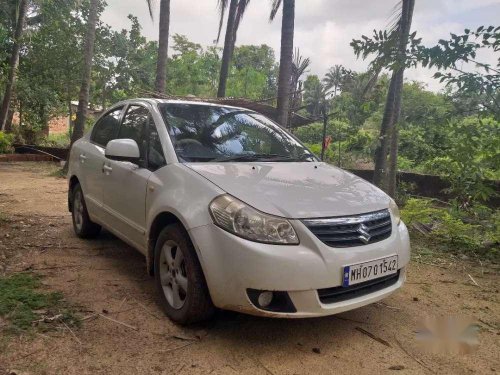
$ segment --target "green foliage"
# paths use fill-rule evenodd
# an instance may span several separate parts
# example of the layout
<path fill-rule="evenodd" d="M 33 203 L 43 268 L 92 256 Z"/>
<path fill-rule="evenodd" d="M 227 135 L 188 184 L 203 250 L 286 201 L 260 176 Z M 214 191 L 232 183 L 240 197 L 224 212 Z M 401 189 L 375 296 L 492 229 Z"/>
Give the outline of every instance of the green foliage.
<path fill-rule="evenodd" d="M 50 134 L 46 137 L 36 143 L 43 146 L 58 147 L 64 148 L 69 146 L 70 142 L 70 137 L 68 133 L 53 133 L 55 134 Z"/>
<path fill-rule="evenodd" d="M 308 75 L 304 83 L 304 100 L 307 110 L 311 116 L 315 117 L 319 117 L 322 113 L 323 107 L 325 103 L 327 91 L 325 87 L 321 82 L 317 75 Z"/>
<path fill-rule="evenodd" d="M 492 258 L 500 256 L 498 251 L 500 244 L 499 228 L 500 223 L 499 218 L 499 211 L 494 211 L 480 205 L 476 207 L 471 207 L 470 211 L 457 210 L 453 207 L 447 207 L 439 206 L 429 199 L 423 199 L 409 198 L 404 206 L 401 210 L 402 219 L 414 234 L 421 234 L 413 229 L 413 226 L 423 224 L 429 231 L 428 236 L 434 240 L 448 245 L 452 250 L 456 251 L 460 249 L 484 254 Z"/>
<path fill-rule="evenodd" d="M 11 134 L 7 134 L 4 132 L 0 131 L 0 154 L 4 154 L 13 152 L 12 144 L 15 137 Z"/>
<path fill-rule="evenodd" d="M 21 52 L 19 71 L 13 108 L 17 110 L 20 114 L 22 126 L 27 127 L 26 138 L 35 138 L 35 134 L 46 129 L 48 120 L 52 117 L 65 112 L 68 102 L 77 96 L 80 76 L 81 56 L 74 51 L 79 51 L 85 28 L 82 18 L 82 14 L 88 5 L 86 1 L 79 9 L 74 2 L 63 2 L 56 0 L 46 0 L 33 5 L 32 14 L 39 22 L 29 34 L 29 38 Z"/>
<path fill-rule="evenodd" d="M 370 55 L 376 55 L 375 59 L 370 63 L 374 68 L 381 67 L 385 67 L 390 68 L 393 72 L 402 66 L 411 67 L 417 66 L 419 60 L 417 52 L 422 42 L 422 38 L 416 38 L 416 32 L 409 34 L 409 42 L 406 48 L 405 55 L 401 56 L 398 49 L 398 28 L 392 30 L 374 30 L 372 38 L 362 35 L 361 39 L 353 39 L 350 44 L 353 49 L 356 56 L 365 59 Z"/>
<path fill-rule="evenodd" d="M 480 26 L 475 30 L 465 29 L 463 34 L 457 35 L 452 33 L 449 40 L 440 39 L 437 45 L 429 48 L 420 46 L 417 50 L 417 59 L 422 62 L 422 66 L 436 67 L 440 70 L 433 76 L 462 93 L 468 93 L 482 97 L 481 106 L 500 119 L 500 105 L 498 100 L 500 96 L 500 59 L 494 67 L 489 64 L 475 60 L 479 53 L 488 50 L 498 53 L 500 45 L 500 26 Z M 460 63 L 467 63 L 473 62 L 476 69 L 472 71 L 466 71 L 458 67 Z M 445 70 L 452 69 L 452 73 Z"/>
<path fill-rule="evenodd" d="M 321 153 L 322 147 L 321 143 L 313 144 L 305 143 L 306 147 L 315 155 L 319 158 L 321 157 Z M 325 150 L 324 160 L 327 162 L 334 163 L 335 161 L 335 151 L 331 148 L 333 147 L 330 147 Z"/>
<path fill-rule="evenodd" d="M 409 226 L 410 226 L 414 223 L 432 224 L 433 221 L 439 218 L 441 211 L 440 209 L 434 207 L 431 200 L 411 198 L 407 201 L 405 205 L 401 210 L 401 217 L 404 222 Z"/>
<path fill-rule="evenodd" d="M 74 324 L 75 321 L 71 313 L 67 310 L 60 310 L 63 306 L 63 295 L 57 292 L 45 293 L 38 291 L 41 285 L 39 278 L 30 274 L 16 274 L 8 277 L 0 277 L 0 316 L 6 319 L 12 324 L 11 328 L 25 330 L 31 328 L 33 321 L 39 319 L 39 314 L 37 310 L 57 309 L 58 311 L 63 312 L 62 320 Z"/>
<path fill-rule="evenodd" d="M 447 141 L 448 145 L 446 156 L 436 157 L 424 163 L 425 170 L 434 173 L 440 174 L 446 177 L 450 183 L 449 193 L 456 198 L 458 204 L 464 208 L 476 201 L 486 201 L 495 193 L 485 180 L 499 177 L 500 153 L 500 123 L 492 119 L 479 119 L 471 117 L 449 124 Z"/>

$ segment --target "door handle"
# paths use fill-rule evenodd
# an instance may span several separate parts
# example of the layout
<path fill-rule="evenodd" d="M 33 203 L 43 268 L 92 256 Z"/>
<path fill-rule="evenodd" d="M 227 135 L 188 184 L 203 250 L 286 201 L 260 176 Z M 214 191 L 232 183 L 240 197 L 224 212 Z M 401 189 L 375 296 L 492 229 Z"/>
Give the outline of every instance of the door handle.
<path fill-rule="evenodd" d="M 102 168 L 102 172 L 108 174 L 110 174 L 112 171 L 113 170 L 112 167 L 108 166 L 109 165 L 104 164 Z"/>
<path fill-rule="evenodd" d="M 87 158 L 85 154 L 80 154 L 79 157 L 81 162 L 84 163 Z"/>

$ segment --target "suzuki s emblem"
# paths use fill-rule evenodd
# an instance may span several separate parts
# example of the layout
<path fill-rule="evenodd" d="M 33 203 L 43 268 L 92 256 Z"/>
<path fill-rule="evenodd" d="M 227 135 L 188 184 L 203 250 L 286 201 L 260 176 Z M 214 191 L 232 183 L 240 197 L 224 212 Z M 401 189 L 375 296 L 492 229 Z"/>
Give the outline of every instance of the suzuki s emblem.
<path fill-rule="evenodd" d="M 358 237 L 362 242 L 366 244 L 370 242 L 371 237 L 368 231 L 370 229 L 364 224 L 360 224 L 357 230 L 357 231 L 360 235 Z"/>

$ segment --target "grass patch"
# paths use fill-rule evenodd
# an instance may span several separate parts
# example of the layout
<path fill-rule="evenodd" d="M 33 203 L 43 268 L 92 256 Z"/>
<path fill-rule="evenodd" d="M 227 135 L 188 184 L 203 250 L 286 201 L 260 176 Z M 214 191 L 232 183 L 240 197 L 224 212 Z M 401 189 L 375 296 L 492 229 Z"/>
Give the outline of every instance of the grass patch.
<path fill-rule="evenodd" d="M 57 292 L 44 292 L 40 290 L 41 284 L 40 277 L 30 274 L 23 274 L 19 273 L 6 277 L 0 277 L 0 317 L 8 323 L 4 329 L 8 331 L 27 331 L 35 327 L 43 331 L 49 330 L 56 324 L 63 322 L 69 325 L 78 325 L 78 321 L 71 310 L 65 302 L 61 293 Z M 52 318 L 59 316 L 56 320 Z"/>
<path fill-rule="evenodd" d="M 4 213 L 0 211 L 0 223 L 5 223 L 10 222 L 10 218 Z"/>
<path fill-rule="evenodd" d="M 49 176 L 51 177 L 62 178 L 66 178 L 66 174 L 63 170 L 63 168 L 58 168 L 50 172 Z"/>

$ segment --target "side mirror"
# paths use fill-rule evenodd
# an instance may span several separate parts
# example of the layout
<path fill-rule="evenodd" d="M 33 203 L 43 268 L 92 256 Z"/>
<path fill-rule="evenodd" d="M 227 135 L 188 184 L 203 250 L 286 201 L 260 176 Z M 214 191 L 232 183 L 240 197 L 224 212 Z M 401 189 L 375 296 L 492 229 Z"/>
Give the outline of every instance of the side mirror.
<path fill-rule="evenodd" d="M 105 157 L 111 160 L 130 162 L 134 164 L 138 164 L 140 157 L 140 150 L 135 140 L 129 139 L 116 139 L 108 142 L 105 151 Z"/>

